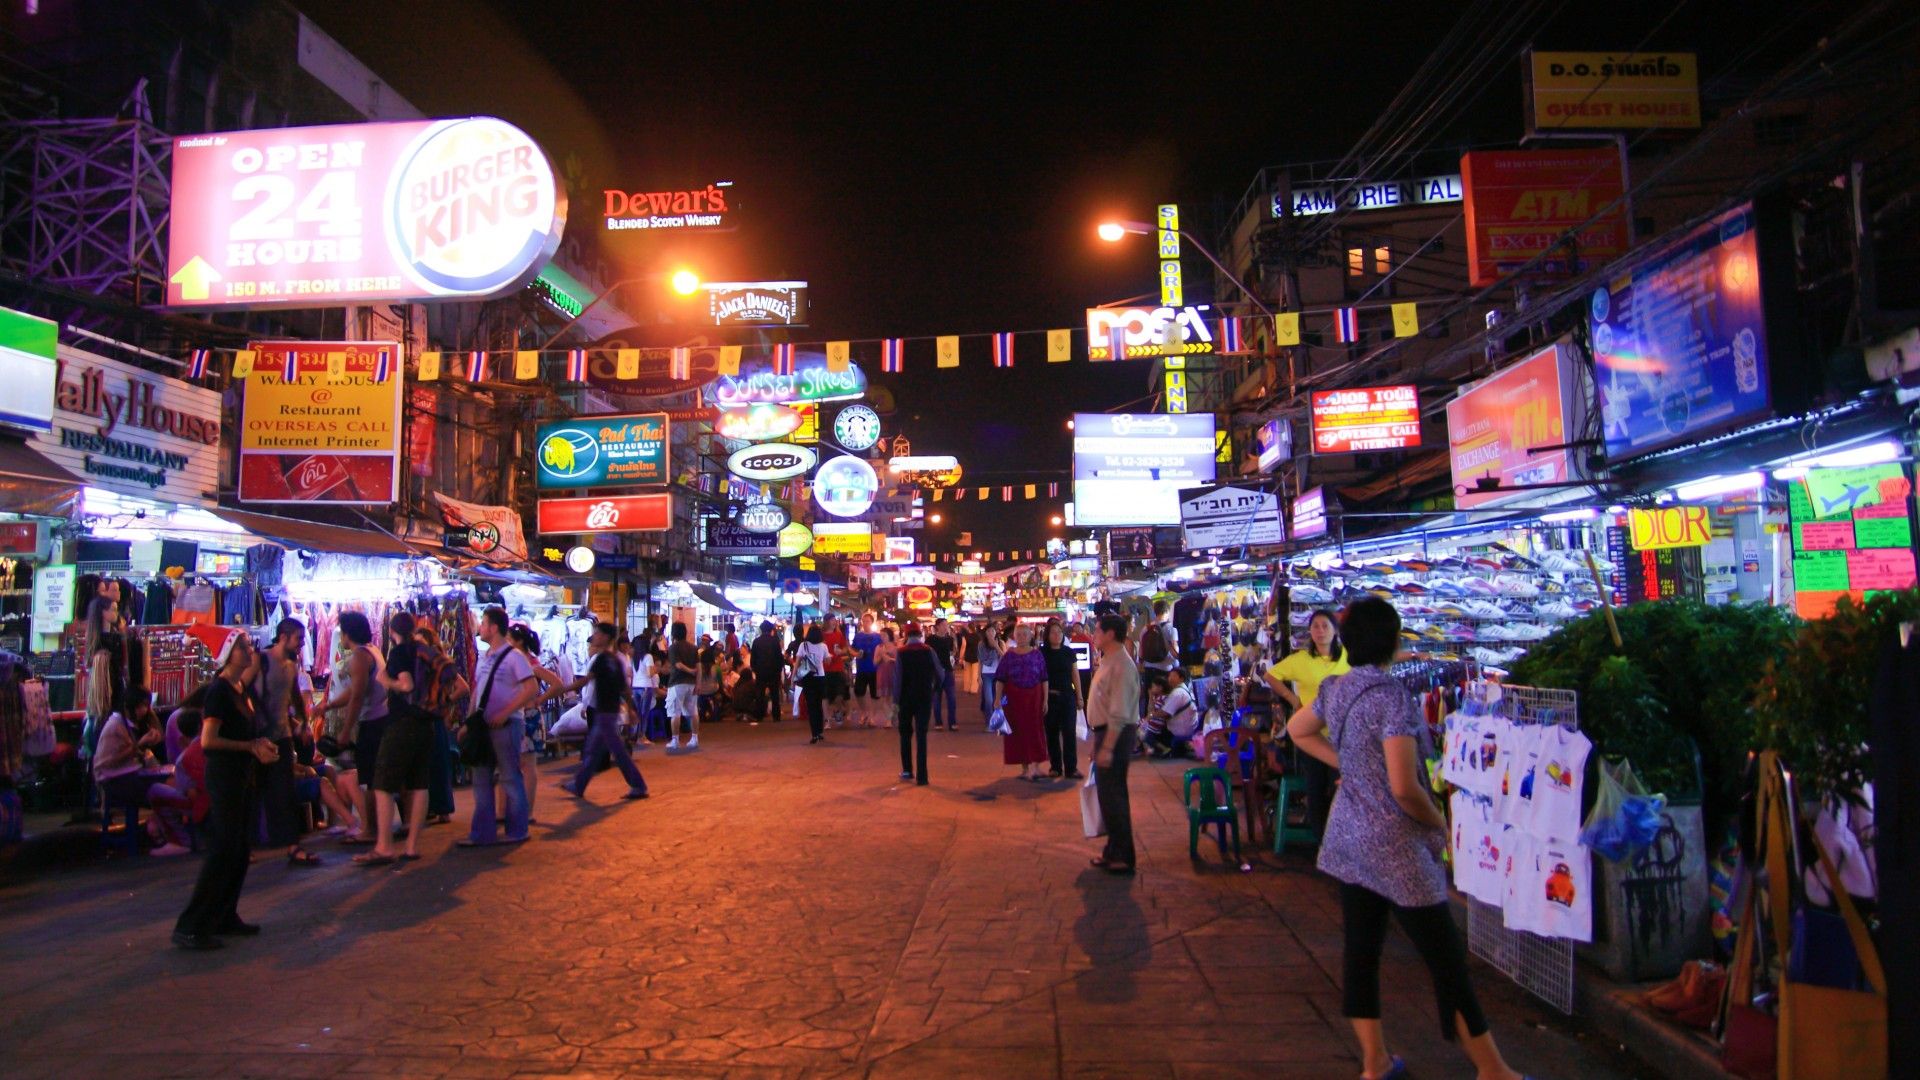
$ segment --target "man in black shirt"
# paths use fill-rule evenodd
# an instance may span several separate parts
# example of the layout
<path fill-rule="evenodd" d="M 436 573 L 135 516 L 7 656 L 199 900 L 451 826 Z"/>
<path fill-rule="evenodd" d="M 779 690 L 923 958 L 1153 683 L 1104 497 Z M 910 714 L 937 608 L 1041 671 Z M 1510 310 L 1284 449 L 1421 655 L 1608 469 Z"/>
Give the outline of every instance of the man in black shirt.
<path fill-rule="evenodd" d="M 922 640 L 921 630 L 915 622 L 907 626 L 905 644 L 899 649 L 897 686 L 902 770 L 901 780 L 914 779 L 917 785 L 928 785 L 928 736 L 932 710 L 938 688 L 951 677 L 935 650 Z"/>
<path fill-rule="evenodd" d="M 613 651 L 618 628 L 607 622 L 598 622 L 590 638 L 591 658 L 586 676 L 576 681 L 573 689 L 586 688 L 592 695 L 591 703 L 584 711 L 588 724 L 588 732 L 582 747 L 582 762 L 571 781 L 559 785 L 569 794 L 583 798 L 587 785 L 610 757 L 629 785 L 624 799 L 643 799 L 648 797 L 647 784 L 631 758 L 619 733 L 618 722 L 622 710 L 632 711 L 624 670 Z"/>
<path fill-rule="evenodd" d="M 750 651 L 750 665 L 758 688 L 764 699 L 752 718 L 757 723 L 761 716 L 770 714 L 773 721 L 781 720 L 782 678 L 787 662 L 775 624 L 770 621 L 763 621 L 760 627 L 760 635 L 753 641 Z"/>
<path fill-rule="evenodd" d="M 948 731 L 957 731 L 957 704 L 953 673 L 955 658 L 955 639 L 949 632 L 947 619 L 935 619 L 933 630 L 925 644 L 937 657 L 942 674 L 941 681 L 935 685 L 932 700 L 932 722 L 934 727 L 940 727 L 941 703 L 945 704 L 946 727 Z"/>

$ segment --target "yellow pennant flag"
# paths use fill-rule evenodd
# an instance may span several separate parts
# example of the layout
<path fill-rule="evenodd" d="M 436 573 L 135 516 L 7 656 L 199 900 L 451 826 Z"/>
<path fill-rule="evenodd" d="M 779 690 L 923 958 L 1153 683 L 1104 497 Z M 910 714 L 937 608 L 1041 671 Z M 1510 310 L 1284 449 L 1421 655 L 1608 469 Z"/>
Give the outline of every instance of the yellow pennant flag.
<path fill-rule="evenodd" d="M 826 345 L 826 357 L 828 370 L 835 372 L 843 372 L 849 369 L 850 363 L 850 341 L 828 341 Z"/>
<path fill-rule="evenodd" d="M 717 362 L 717 374 L 736 377 L 739 375 L 742 352 L 742 347 L 737 345 L 729 345 L 719 347 Z"/>
<path fill-rule="evenodd" d="M 234 378 L 248 378 L 253 372 L 257 354 L 255 350 L 238 350 L 235 355 L 232 367 L 231 373 Z"/>
<path fill-rule="evenodd" d="M 327 376 L 328 381 L 343 381 L 346 377 L 346 365 L 347 355 L 344 351 L 326 352 Z"/>
<path fill-rule="evenodd" d="M 1274 315 L 1274 343 L 1278 346 L 1298 346 L 1301 340 L 1300 331 L 1300 314 L 1296 312 L 1287 312 Z"/>
<path fill-rule="evenodd" d="M 990 489 L 986 487 L 980 487 L 977 492 L 977 498 L 982 501 L 988 500 Z"/>
<path fill-rule="evenodd" d="M 932 492 L 932 501 L 937 502 L 943 501 L 943 489 L 935 488 Z"/>
<path fill-rule="evenodd" d="M 1391 311 L 1394 334 L 1395 338 L 1415 336 L 1419 331 L 1417 304 L 1413 302 L 1399 302 L 1391 305 Z"/>
<path fill-rule="evenodd" d="M 1047 331 L 1047 362 L 1052 363 L 1069 362 L 1072 356 L 1071 347 L 1072 330 L 1068 329 L 1057 329 Z"/>
<path fill-rule="evenodd" d="M 537 380 L 539 376 L 539 352 L 531 350 L 515 350 L 514 370 L 516 380 L 527 381 Z"/>
<path fill-rule="evenodd" d="M 955 368 L 959 367 L 960 351 L 960 340 L 958 336 L 941 336 L 936 338 L 936 346 L 937 368 Z"/>
<path fill-rule="evenodd" d="M 442 355 L 441 351 L 424 351 L 419 354 L 416 378 L 422 382 L 431 382 L 439 380 L 441 373 L 441 365 Z"/>
<path fill-rule="evenodd" d="M 1033 484 L 1028 484 L 1024 486 L 1024 499 L 1031 500 L 1036 498 L 1037 490 L 1037 486 Z"/>
<path fill-rule="evenodd" d="M 616 378 L 620 380 L 632 380 L 638 378 L 640 365 L 640 349 L 616 349 Z"/>

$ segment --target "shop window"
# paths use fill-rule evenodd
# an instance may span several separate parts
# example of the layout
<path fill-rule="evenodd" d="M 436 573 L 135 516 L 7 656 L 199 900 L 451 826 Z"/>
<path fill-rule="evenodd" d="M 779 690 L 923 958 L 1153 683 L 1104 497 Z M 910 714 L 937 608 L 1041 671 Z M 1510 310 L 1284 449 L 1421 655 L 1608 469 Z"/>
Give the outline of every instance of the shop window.
<path fill-rule="evenodd" d="M 1374 273 L 1381 275 L 1385 275 L 1391 272 L 1390 246 L 1383 245 L 1374 247 Z"/>
<path fill-rule="evenodd" d="M 1362 276 L 1365 271 L 1365 249 L 1358 247 L 1347 249 L 1347 264 L 1349 276 Z"/>

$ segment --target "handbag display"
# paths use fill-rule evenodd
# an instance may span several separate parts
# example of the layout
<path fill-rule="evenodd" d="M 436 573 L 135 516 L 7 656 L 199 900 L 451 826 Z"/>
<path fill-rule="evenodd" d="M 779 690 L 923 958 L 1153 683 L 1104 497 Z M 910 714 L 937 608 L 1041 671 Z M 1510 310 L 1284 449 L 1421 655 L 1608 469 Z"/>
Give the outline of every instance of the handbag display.
<path fill-rule="evenodd" d="M 498 763 L 491 736 L 491 730 L 486 718 L 486 710 L 499 668 L 504 662 L 504 653 L 502 658 L 495 661 L 490 670 L 481 696 L 474 711 L 464 720 L 458 742 L 460 761 L 469 768 L 492 767 Z M 510 647 L 503 644 L 500 648 Z"/>

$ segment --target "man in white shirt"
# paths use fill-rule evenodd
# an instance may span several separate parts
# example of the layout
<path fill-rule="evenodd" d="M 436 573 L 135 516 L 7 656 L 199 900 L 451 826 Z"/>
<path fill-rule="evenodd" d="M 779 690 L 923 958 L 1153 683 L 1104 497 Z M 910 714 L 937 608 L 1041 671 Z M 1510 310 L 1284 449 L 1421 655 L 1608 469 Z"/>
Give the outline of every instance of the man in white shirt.
<path fill-rule="evenodd" d="M 1099 804 L 1108 834 L 1107 845 L 1102 855 L 1091 860 L 1093 867 L 1117 874 L 1133 874 L 1135 862 L 1126 773 L 1133 753 L 1140 716 L 1138 703 L 1141 677 L 1127 649 L 1128 623 L 1125 616 L 1114 614 L 1100 617 L 1093 637 L 1100 656 L 1086 703 L 1087 720 L 1094 737 L 1093 763 Z"/>
<path fill-rule="evenodd" d="M 1143 629 L 1138 642 L 1138 665 L 1142 682 L 1141 689 L 1141 702 L 1143 709 L 1153 689 L 1167 689 L 1167 673 L 1179 665 L 1179 649 L 1178 636 L 1170 617 L 1170 606 L 1166 600 L 1156 600 L 1152 606 L 1153 617 Z"/>
<path fill-rule="evenodd" d="M 496 764 L 473 769 L 474 812 L 469 835 L 458 846 L 486 846 L 501 842 L 518 843 L 528 839 L 529 809 L 520 762 L 520 747 L 524 726 L 520 715 L 538 693 L 539 685 L 525 656 L 508 641 L 508 620 L 502 607 L 484 609 L 479 633 L 488 650 L 479 661 L 473 682 L 474 710 L 482 712 L 490 729 Z M 495 773 L 506 791 L 506 835 L 503 841 L 498 834 L 494 793 Z"/>
<path fill-rule="evenodd" d="M 643 748 L 651 745 L 646 738 L 648 720 L 657 698 L 659 682 L 654 656 L 650 650 L 644 651 L 636 645 L 632 662 L 633 708 L 638 715 L 638 729 L 637 745 Z"/>
<path fill-rule="evenodd" d="M 1142 741 L 1150 754 L 1159 757 L 1179 755 L 1199 728 L 1199 712 L 1182 670 L 1176 667 L 1167 673 L 1169 689 L 1157 704 L 1152 707 L 1144 727 Z"/>

